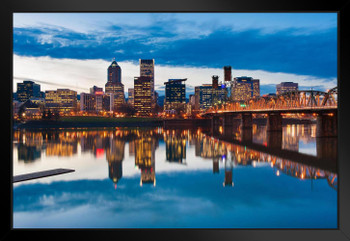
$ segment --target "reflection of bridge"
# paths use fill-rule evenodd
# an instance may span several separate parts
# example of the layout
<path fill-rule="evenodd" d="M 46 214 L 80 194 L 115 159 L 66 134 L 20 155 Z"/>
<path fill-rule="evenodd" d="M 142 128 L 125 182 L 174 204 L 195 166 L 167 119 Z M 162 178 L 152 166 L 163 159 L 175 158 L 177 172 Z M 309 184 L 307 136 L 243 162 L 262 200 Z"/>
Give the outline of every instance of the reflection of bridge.
<path fill-rule="evenodd" d="M 241 143 L 234 143 L 213 138 L 208 135 L 203 135 L 202 138 L 203 143 L 207 143 L 205 149 L 219 149 L 215 152 L 222 153 L 219 158 L 224 162 L 225 168 L 225 179 L 224 186 L 233 185 L 232 176 L 232 163 L 236 166 L 242 166 L 251 165 L 254 167 L 259 163 L 269 163 L 271 167 L 276 170 L 276 175 L 278 176 L 283 173 L 289 176 L 304 180 L 326 179 L 328 183 L 333 189 L 337 190 L 337 184 L 336 163 L 328 161 L 328 163 L 323 163 L 316 157 L 296 152 L 294 157 L 279 155 L 275 153 L 273 149 L 266 147 L 262 150 L 256 148 L 261 145 L 244 145 Z M 213 173 L 218 172 L 219 169 L 218 164 L 217 155 L 213 155 Z M 227 164 L 231 164 L 231 168 L 227 168 Z M 292 153 L 291 151 L 287 151 L 288 154 Z"/>
<path fill-rule="evenodd" d="M 277 175 L 279 175 L 279 171 L 283 172 L 284 174 L 304 180 L 305 179 L 313 180 L 314 179 L 327 179 L 328 184 L 334 189 L 337 190 L 337 175 L 329 171 L 318 169 L 314 167 L 287 160 L 280 159 L 273 157 L 272 158 L 267 156 L 268 155 L 260 155 L 260 159 L 261 157 L 264 162 L 270 162 L 272 167 L 276 167 L 277 171 Z M 270 158 L 270 160 L 267 159 Z"/>
<path fill-rule="evenodd" d="M 301 153 L 297 151 L 282 149 L 282 142 L 281 133 L 277 132 L 271 132 L 268 139 L 267 145 L 265 145 L 243 140 L 243 141 L 236 140 L 232 135 L 227 135 L 224 133 L 221 135 L 215 135 L 215 137 L 218 141 L 220 140 L 232 144 L 253 150 L 257 152 L 283 159 L 290 160 L 296 163 L 300 163 L 313 166 L 316 168 L 327 170 L 331 172 L 336 172 L 337 166 L 337 151 L 336 153 L 337 145 L 337 138 L 321 138 L 316 141 L 317 156 Z"/>
<path fill-rule="evenodd" d="M 337 136 L 337 87 L 336 87 L 325 92 L 312 90 L 308 91 L 297 91 L 284 93 L 276 96 L 272 96 L 253 98 L 243 102 L 236 101 L 214 106 L 201 115 L 212 118 L 212 127 L 214 131 L 218 125 L 219 127 L 221 120 L 224 128 L 232 125 L 234 118 L 239 114 L 241 117 L 242 128 L 251 128 L 252 124 L 253 114 L 261 114 L 267 116 L 267 131 L 282 131 L 282 115 L 287 114 L 311 114 L 317 117 L 317 137 L 324 137 Z"/>

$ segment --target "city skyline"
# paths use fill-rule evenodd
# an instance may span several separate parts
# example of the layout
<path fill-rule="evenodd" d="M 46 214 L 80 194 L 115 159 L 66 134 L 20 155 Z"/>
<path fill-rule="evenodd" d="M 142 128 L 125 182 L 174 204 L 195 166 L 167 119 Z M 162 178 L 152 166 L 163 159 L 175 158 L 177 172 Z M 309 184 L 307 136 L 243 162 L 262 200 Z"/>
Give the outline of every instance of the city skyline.
<path fill-rule="evenodd" d="M 152 13 L 148 14 L 81 14 L 67 13 L 43 14 L 15 13 L 14 18 L 14 48 L 13 91 L 16 92 L 16 84 L 25 80 L 32 80 L 41 85 L 43 91 L 61 88 L 69 88 L 78 92 L 86 92 L 92 85 L 104 86 L 106 69 L 114 57 L 123 70 L 122 81 L 125 86 L 124 91 L 133 87 L 133 78 L 139 74 L 139 59 L 155 59 L 155 89 L 160 95 L 164 95 L 164 81 L 176 78 L 187 78 L 186 95 L 194 94 L 194 86 L 211 83 L 211 75 L 219 75 L 219 82 L 224 80 L 223 66 L 232 66 L 232 77 L 251 76 L 261 81 L 261 95 L 275 92 L 276 84 L 283 82 L 295 82 L 299 84 L 299 89 L 316 89 L 325 90 L 337 85 L 337 60 L 336 14 L 329 13 L 307 14 L 240 14 L 236 13 L 216 14 L 181 13 L 177 14 Z M 66 24 L 67 19 L 74 22 L 70 25 Z M 226 30 L 224 36 L 219 34 Z"/>

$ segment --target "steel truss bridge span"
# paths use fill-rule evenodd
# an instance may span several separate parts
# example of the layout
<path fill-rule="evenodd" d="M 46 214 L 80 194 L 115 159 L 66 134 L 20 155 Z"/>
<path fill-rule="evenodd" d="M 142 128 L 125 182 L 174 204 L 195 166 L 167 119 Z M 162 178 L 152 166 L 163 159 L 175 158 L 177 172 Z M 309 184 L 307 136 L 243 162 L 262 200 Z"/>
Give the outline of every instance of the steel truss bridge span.
<path fill-rule="evenodd" d="M 338 103 L 338 88 L 334 87 L 326 92 L 315 90 L 303 90 L 288 92 L 275 96 L 263 96 L 254 98 L 244 101 L 231 101 L 224 104 L 219 104 L 212 107 L 202 114 L 203 116 L 228 112 L 242 113 L 246 112 L 255 113 L 283 112 L 294 113 L 312 113 L 320 111 L 325 112 L 333 112 L 337 109 Z"/>

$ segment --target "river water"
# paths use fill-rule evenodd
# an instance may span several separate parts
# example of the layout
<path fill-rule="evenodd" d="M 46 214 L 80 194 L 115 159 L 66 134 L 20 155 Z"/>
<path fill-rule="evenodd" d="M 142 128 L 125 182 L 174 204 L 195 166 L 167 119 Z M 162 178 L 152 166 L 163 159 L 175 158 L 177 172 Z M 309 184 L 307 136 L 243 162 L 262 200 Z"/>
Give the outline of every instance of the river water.
<path fill-rule="evenodd" d="M 313 165 L 309 162 L 303 163 L 303 159 L 319 157 L 320 149 L 315 135 L 316 125 L 288 125 L 283 127 L 280 150 L 276 152 L 270 151 L 266 127 L 254 125 L 252 133 L 252 145 L 242 145 L 217 138 L 200 129 L 190 130 L 165 130 L 161 128 L 67 129 L 55 130 L 18 130 L 13 133 L 13 175 L 17 175 L 58 168 L 67 168 L 76 170 L 70 173 L 21 182 L 13 184 L 13 228 L 254 228 L 337 228 L 337 175 L 332 167 Z M 285 155 L 285 151 L 298 154 L 289 160 Z"/>

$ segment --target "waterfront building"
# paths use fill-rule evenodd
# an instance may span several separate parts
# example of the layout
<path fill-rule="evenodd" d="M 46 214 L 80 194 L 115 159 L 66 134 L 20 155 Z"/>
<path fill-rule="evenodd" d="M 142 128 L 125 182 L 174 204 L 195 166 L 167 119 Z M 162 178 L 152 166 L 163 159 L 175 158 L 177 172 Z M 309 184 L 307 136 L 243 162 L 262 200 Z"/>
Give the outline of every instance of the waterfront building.
<path fill-rule="evenodd" d="M 23 81 L 23 83 L 17 83 L 17 93 L 16 91 L 17 96 L 17 100 L 21 102 L 24 102 L 28 100 L 33 97 L 41 97 L 40 86 L 40 85 L 35 83 L 32 81 Z"/>
<path fill-rule="evenodd" d="M 195 87 L 195 103 L 196 101 L 195 109 L 198 110 L 202 110 L 200 111 L 206 110 L 206 109 L 211 107 L 212 103 L 212 85 L 210 84 L 202 84 L 204 85 Z"/>
<path fill-rule="evenodd" d="M 169 79 L 168 82 L 164 82 L 165 88 L 165 93 L 164 110 L 166 111 L 170 111 L 175 110 L 179 108 L 184 108 L 184 107 L 186 103 L 186 86 L 183 82 L 187 80 L 188 79 Z"/>
<path fill-rule="evenodd" d="M 39 105 L 36 104 L 30 100 L 28 100 L 24 102 L 20 102 L 23 104 L 20 107 L 22 118 L 29 119 L 41 119 L 42 115 L 42 110 Z"/>
<path fill-rule="evenodd" d="M 142 116 L 150 116 L 152 110 L 152 106 L 151 85 L 151 78 L 149 77 L 142 76 L 140 77 L 134 77 L 134 107 L 137 113 L 137 115 Z"/>
<path fill-rule="evenodd" d="M 45 105 L 45 98 L 37 97 L 33 97 L 29 99 L 31 100 L 31 101 L 36 104 L 43 109 L 43 108 Z"/>
<path fill-rule="evenodd" d="M 113 110 L 122 104 L 126 103 L 125 102 L 124 86 L 121 82 L 121 69 L 120 67 L 114 59 L 111 64 L 108 68 L 108 79 L 106 84 L 105 85 L 105 93 L 110 95 L 113 94 L 113 106 L 110 108 Z"/>
<path fill-rule="evenodd" d="M 298 83 L 290 82 L 281 82 L 281 83 L 276 85 L 276 93 L 277 95 L 282 94 L 288 92 L 294 91 L 298 91 Z"/>
<path fill-rule="evenodd" d="M 111 108 L 111 107 L 113 104 L 112 100 L 111 102 L 111 97 L 112 96 L 106 94 L 102 95 L 102 110 L 105 111 L 114 111 Z"/>
<path fill-rule="evenodd" d="M 81 111 L 98 113 L 102 111 L 110 111 L 111 100 L 110 102 L 111 97 L 110 95 L 104 94 L 103 89 L 95 86 L 91 88 L 90 89 L 90 93 L 81 93 L 80 96 L 80 109 Z"/>
<path fill-rule="evenodd" d="M 197 110 L 203 111 L 212 106 L 215 105 L 224 103 L 226 100 L 227 95 L 227 91 L 225 85 L 219 85 L 219 83 L 217 88 L 213 88 L 211 84 L 202 84 L 204 85 L 195 87 L 195 92 L 194 103 L 195 101 L 194 109 Z"/>
<path fill-rule="evenodd" d="M 90 94 L 95 95 L 96 104 L 95 108 L 96 112 L 99 112 L 104 110 L 103 105 L 103 97 L 104 95 L 103 88 L 95 86 L 94 85 L 91 89 L 90 87 Z"/>
<path fill-rule="evenodd" d="M 244 101 L 254 97 L 259 97 L 260 95 L 260 80 L 258 79 L 253 79 L 252 77 L 242 76 L 243 77 L 238 77 L 234 78 L 233 84 L 231 87 L 231 96 L 232 100 L 237 101 Z"/>
<path fill-rule="evenodd" d="M 12 111 L 13 117 L 14 119 L 18 118 L 18 113 L 20 109 L 20 106 L 23 105 L 24 102 L 16 101 L 18 100 L 13 100 L 12 103 L 12 109 L 13 113 Z"/>
<path fill-rule="evenodd" d="M 218 88 L 217 89 L 213 89 L 213 92 L 212 105 L 224 104 L 227 99 L 227 89 L 225 85 L 226 84 L 219 84 Z"/>
<path fill-rule="evenodd" d="M 150 79 L 151 94 L 152 100 L 152 106 L 154 106 L 156 102 L 155 103 L 154 84 L 154 63 L 155 63 L 154 59 L 139 59 L 140 69 L 140 77 L 149 77 Z"/>
<path fill-rule="evenodd" d="M 219 78 L 217 75 L 213 75 L 212 78 L 212 101 L 211 106 L 224 103 L 226 100 L 227 93 L 226 89 L 226 85 L 220 82 L 220 85 L 219 82 Z"/>
<path fill-rule="evenodd" d="M 59 89 L 55 90 L 51 90 L 45 91 L 45 108 L 53 112 L 68 113 L 76 110 L 77 98 L 77 92 L 69 89 Z"/>
<path fill-rule="evenodd" d="M 96 96 L 94 94 L 88 93 L 81 93 L 80 96 L 80 110 L 86 112 L 96 112 Z"/>
<path fill-rule="evenodd" d="M 129 88 L 128 91 L 128 104 L 132 105 L 133 107 L 134 105 L 134 88 Z"/>

